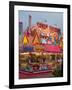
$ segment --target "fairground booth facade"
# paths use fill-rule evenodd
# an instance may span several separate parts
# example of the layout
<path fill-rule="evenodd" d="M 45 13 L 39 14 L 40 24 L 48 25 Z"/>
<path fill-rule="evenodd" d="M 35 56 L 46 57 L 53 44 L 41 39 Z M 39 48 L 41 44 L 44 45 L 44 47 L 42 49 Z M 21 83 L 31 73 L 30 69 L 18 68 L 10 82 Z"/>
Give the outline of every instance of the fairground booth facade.
<path fill-rule="evenodd" d="M 20 30 L 19 35 L 19 78 L 21 79 L 26 78 L 47 77 L 62 76 L 63 74 L 63 65 L 62 67 L 63 63 L 63 35 L 59 27 L 48 25 L 46 23 L 42 22 L 38 22 L 34 25 L 31 25 L 31 18 L 33 17 L 29 16 L 29 25 L 23 33 L 22 26 L 23 22 L 19 22 L 19 32 Z"/>

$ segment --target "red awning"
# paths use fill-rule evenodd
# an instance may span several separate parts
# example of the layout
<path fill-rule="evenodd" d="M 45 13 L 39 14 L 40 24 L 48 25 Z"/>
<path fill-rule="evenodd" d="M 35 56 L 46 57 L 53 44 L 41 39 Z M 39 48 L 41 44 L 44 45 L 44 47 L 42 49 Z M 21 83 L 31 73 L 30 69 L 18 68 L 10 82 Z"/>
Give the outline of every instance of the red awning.
<path fill-rule="evenodd" d="M 51 45 L 43 45 L 44 47 L 44 51 L 49 52 L 51 52 L 54 53 L 52 52 L 57 53 L 61 53 L 60 47 L 59 46 Z"/>

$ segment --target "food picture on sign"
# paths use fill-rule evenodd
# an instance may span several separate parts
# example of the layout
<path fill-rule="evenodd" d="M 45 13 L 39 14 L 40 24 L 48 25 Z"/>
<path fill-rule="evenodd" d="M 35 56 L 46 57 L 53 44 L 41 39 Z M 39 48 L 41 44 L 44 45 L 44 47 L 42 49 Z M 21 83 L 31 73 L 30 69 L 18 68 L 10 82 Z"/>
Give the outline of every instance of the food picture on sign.
<path fill-rule="evenodd" d="M 29 11 L 19 10 L 19 79 L 36 78 L 40 78 L 57 77 L 63 77 L 63 19 L 62 21 L 63 17 L 63 14 L 60 12 L 49 12 L 39 11 L 41 12 L 35 11 Z"/>

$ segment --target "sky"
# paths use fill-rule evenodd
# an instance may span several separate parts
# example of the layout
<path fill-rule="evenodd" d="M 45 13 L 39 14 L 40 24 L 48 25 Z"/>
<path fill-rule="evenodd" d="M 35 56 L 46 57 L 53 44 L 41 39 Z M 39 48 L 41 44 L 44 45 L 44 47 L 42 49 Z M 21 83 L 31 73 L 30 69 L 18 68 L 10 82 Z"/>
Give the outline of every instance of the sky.
<path fill-rule="evenodd" d="M 33 16 L 32 17 L 31 25 L 33 26 L 34 25 L 38 22 L 43 22 L 49 25 L 55 26 L 61 29 L 61 32 L 63 32 L 63 12 L 52 12 L 38 11 L 29 11 L 19 10 L 18 14 L 19 12 L 19 21 L 23 22 L 23 31 L 25 31 L 26 27 L 27 29 L 29 19 L 29 15 Z"/>

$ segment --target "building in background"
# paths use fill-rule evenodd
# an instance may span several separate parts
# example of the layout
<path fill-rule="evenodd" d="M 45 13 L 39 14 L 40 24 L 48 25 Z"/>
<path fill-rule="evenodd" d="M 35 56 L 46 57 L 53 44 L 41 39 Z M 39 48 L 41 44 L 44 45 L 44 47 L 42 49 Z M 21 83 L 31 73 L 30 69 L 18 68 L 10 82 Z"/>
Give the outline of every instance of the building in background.
<path fill-rule="evenodd" d="M 23 31 L 23 24 L 20 20 L 19 25 L 19 35 L 21 35 Z"/>

